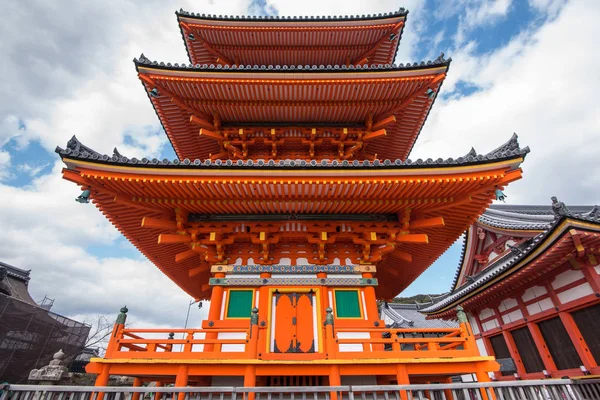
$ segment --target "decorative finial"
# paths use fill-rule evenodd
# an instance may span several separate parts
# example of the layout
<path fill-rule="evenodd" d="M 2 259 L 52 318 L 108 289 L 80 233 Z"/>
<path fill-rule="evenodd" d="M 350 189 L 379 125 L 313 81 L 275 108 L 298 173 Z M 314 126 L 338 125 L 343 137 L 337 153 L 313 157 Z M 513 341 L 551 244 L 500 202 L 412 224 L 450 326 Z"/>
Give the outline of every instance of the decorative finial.
<path fill-rule="evenodd" d="M 259 312 L 258 308 L 254 307 L 253 309 L 252 307 L 250 321 L 251 325 L 258 325 L 258 312 Z"/>
<path fill-rule="evenodd" d="M 173 340 L 174 338 L 174 334 L 175 336 L 174 332 L 170 332 L 168 335 L 168 340 Z"/>
<path fill-rule="evenodd" d="M 457 306 L 456 309 L 457 318 L 460 324 L 461 323 L 467 323 L 468 321 L 466 314 L 462 306 Z"/>
<path fill-rule="evenodd" d="M 124 325 L 126 321 L 128 309 L 125 305 L 124 307 L 122 307 L 116 321 L 116 324 L 122 324 Z"/>
<path fill-rule="evenodd" d="M 334 326 L 333 325 L 334 323 L 333 312 L 332 308 L 328 307 L 327 307 L 325 311 L 326 311 L 326 315 L 324 324 L 325 326 L 330 325 Z"/>
<path fill-rule="evenodd" d="M 552 212 L 554 213 L 555 219 L 564 216 L 568 216 L 572 214 L 563 202 L 558 200 L 556 196 L 552 196 L 551 198 L 552 204 Z"/>

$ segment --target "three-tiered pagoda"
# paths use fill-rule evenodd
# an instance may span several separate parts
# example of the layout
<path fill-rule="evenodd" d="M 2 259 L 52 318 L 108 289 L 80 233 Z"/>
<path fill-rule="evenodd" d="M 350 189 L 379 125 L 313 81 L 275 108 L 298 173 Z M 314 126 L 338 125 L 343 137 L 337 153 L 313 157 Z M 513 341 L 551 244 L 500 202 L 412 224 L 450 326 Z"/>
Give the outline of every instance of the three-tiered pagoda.
<path fill-rule="evenodd" d="M 191 64 L 153 62 L 143 55 L 135 60 L 138 76 L 178 157 L 172 161 L 99 154 L 73 138 L 59 153 L 66 165 L 62 176 L 82 187 L 81 203 L 90 199 L 124 236 L 177 285 L 196 299 L 210 299 L 209 317 L 198 327 L 187 329 L 125 329 L 126 308 L 118 318 L 105 357 L 92 360 L 87 371 L 98 374 L 97 385 L 105 385 L 110 374 L 133 376 L 136 386 L 149 381 L 177 385 L 337 385 L 344 383 L 446 382 L 456 374 L 474 373 L 481 382 L 498 366 L 491 356 L 480 356 L 469 324 L 459 310 L 460 328 L 416 329 L 387 329 L 379 316 L 377 300 L 390 300 L 410 284 L 472 224 L 507 184 L 521 177 L 520 165 L 529 149 L 521 149 L 515 137 L 484 156 L 473 152 L 455 159 L 407 160 L 451 64 L 443 55 L 431 62 L 393 64 L 408 12 L 402 9 L 394 13 L 356 17 L 216 17 L 178 11 L 177 17 Z"/>

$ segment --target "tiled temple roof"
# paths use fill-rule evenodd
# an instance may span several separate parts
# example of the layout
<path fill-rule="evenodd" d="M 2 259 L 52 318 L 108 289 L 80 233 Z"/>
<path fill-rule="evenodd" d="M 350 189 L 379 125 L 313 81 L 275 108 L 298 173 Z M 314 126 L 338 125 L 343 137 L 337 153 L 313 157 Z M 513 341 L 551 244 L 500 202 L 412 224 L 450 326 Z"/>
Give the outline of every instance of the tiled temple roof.
<path fill-rule="evenodd" d="M 484 269 L 474 276 L 470 277 L 470 281 L 441 297 L 430 306 L 423 309 L 424 312 L 434 312 L 455 301 L 483 285 L 514 266 L 524 259 L 540 245 L 547 236 L 551 235 L 560 224 L 566 219 L 571 219 L 584 222 L 600 223 L 600 209 L 596 206 L 572 206 L 556 209 L 551 206 L 505 205 L 493 205 L 479 218 L 480 222 L 500 228 L 507 229 L 522 229 L 537 230 L 544 229 L 541 233 L 491 263 Z M 463 245 L 461 260 L 452 285 L 455 286 L 462 267 L 465 255 L 465 246 Z"/>
<path fill-rule="evenodd" d="M 447 321 L 439 319 L 428 320 L 425 315 L 420 312 L 419 304 L 410 304 L 390 303 L 392 302 L 384 304 L 381 309 L 381 316 L 382 320 L 386 316 L 393 320 L 394 324 L 389 324 L 391 328 L 451 328 L 458 327 L 458 323 L 451 321 Z"/>
<path fill-rule="evenodd" d="M 427 168 L 441 166 L 453 166 L 491 163 L 524 156 L 530 152 L 529 147 L 520 148 L 518 143 L 510 148 L 496 149 L 492 153 L 474 155 L 470 154 L 463 157 L 434 160 L 430 158 L 426 160 L 418 159 L 414 161 L 410 160 L 403 161 L 399 159 L 393 160 L 373 160 L 354 161 L 323 160 L 319 162 L 315 160 L 308 161 L 304 160 L 237 160 L 215 161 L 198 159 L 194 160 L 185 159 L 163 160 L 143 158 L 128 158 L 122 155 L 115 149 L 113 155 L 101 154 L 82 144 L 74 135 L 69 141 L 65 149 L 57 147 L 55 151 L 63 158 L 71 158 L 105 164 L 122 165 L 154 168 L 158 166 L 169 168 L 265 168 L 282 168 L 286 169 L 293 168 L 309 168 L 313 169 L 346 167 L 351 168 L 391 168 L 395 167 L 410 168 Z"/>
<path fill-rule="evenodd" d="M 194 71 L 203 70 L 215 70 L 221 72 L 233 71 L 240 72 L 264 72 L 268 73 L 279 72 L 295 72 L 308 73 L 331 72 L 349 72 L 372 71 L 397 71 L 444 66 L 449 66 L 452 60 L 451 58 L 446 58 L 443 52 L 436 59 L 411 63 L 389 64 L 342 65 L 253 65 L 219 65 L 211 64 L 171 63 L 153 61 L 148 58 L 142 53 L 139 58 L 134 58 L 134 63 L 138 66 L 154 66 L 166 69 L 181 70 L 190 70 Z"/>
<path fill-rule="evenodd" d="M 365 20 L 382 19 L 402 16 L 406 16 L 409 12 L 404 8 L 399 8 L 397 11 L 393 12 L 373 14 L 334 16 L 248 16 L 218 15 L 208 14 L 204 14 L 189 12 L 182 9 L 176 12 L 177 16 L 187 17 L 210 20 L 235 21 L 252 21 L 285 22 L 295 22 L 299 21 L 303 22 L 334 21 L 342 21 Z"/>

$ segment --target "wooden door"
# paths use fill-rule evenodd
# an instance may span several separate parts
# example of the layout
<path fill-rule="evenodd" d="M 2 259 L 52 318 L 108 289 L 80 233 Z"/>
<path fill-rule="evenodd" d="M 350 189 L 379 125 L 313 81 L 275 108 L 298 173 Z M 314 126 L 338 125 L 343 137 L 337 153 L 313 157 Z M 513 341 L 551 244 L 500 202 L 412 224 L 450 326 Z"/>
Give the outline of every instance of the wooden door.
<path fill-rule="evenodd" d="M 315 343 L 315 323 L 314 319 L 316 307 L 314 294 L 309 292 L 303 293 L 279 293 L 275 292 L 273 296 L 273 310 L 271 323 L 273 331 L 271 346 L 271 351 L 275 353 L 314 353 L 317 348 L 317 343 Z"/>

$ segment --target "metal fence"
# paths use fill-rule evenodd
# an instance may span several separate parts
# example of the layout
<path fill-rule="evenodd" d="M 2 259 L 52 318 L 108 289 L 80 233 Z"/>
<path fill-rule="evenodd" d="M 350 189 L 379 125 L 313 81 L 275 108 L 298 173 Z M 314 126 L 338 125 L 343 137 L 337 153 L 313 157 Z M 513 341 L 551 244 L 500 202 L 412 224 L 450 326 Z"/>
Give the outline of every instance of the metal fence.
<path fill-rule="evenodd" d="M 117 387 L 8 385 L 0 386 L 0 400 L 162 400 L 178 399 L 183 400 L 288 400 L 414 400 L 493 400 L 600 400 L 600 380 L 579 380 L 557 379 L 555 380 L 542 380 L 499 382 L 410 385 L 291 387 L 185 387 L 181 388 L 169 387 Z"/>

